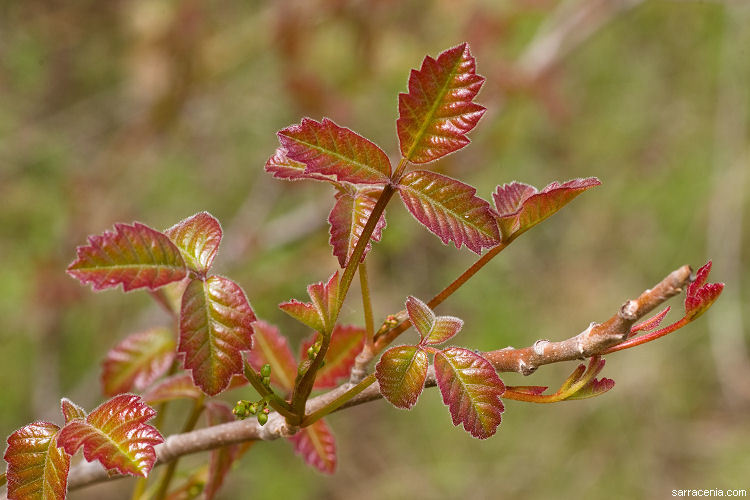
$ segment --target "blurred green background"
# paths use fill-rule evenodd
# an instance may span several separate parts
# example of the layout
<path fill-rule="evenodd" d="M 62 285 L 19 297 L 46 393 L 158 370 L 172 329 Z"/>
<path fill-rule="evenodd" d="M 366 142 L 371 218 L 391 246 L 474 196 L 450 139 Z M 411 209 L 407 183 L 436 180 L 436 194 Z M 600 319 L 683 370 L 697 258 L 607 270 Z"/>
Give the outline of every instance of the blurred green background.
<path fill-rule="evenodd" d="M 487 82 L 477 100 L 489 108 L 466 149 L 439 162 L 434 168 L 470 182 L 487 198 L 496 185 L 518 179 L 541 187 L 554 180 L 597 175 L 603 183 L 514 244 L 438 310 L 467 320 L 458 343 L 480 349 L 530 345 L 536 338 L 563 339 L 609 317 L 623 303 L 681 265 L 715 260 L 712 280 L 728 283 L 722 298 L 705 317 L 676 334 L 647 346 L 610 356 L 603 375 L 616 380 L 616 389 L 599 398 L 542 407 L 509 401 L 497 436 L 482 442 L 453 427 L 437 391 L 428 389 L 413 412 L 402 412 L 378 401 L 329 417 L 338 441 L 339 469 L 327 478 L 306 467 L 284 441 L 257 444 L 237 465 L 220 498 L 666 498 L 674 488 L 750 488 L 750 376 L 746 308 L 748 293 L 748 177 L 750 105 L 750 3 L 745 1 L 515 0 L 473 2 L 300 0 L 286 2 L 171 0 L 96 1 L 6 0 L 0 4 L 0 326 L 0 437 L 35 419 L 59 419 L 57 401 L 64 395 L 91 409 L 100 402 L 98 361 L 118 340 L 135 331 L 169 321 L 144 293 L 90 292 L 63 273 L 87 235 L 136 219 L 159 229 L 204 209 L 221 219 L 225 233 L 216 268 L 242 284 L 259 316 L 279 325 L 296 346 L 306 333 L 275 308 L 278 302 L 303 295 L 305 284 L 325 278 L 338 266 L 329 249 L 326 219 L 332 198 L 327 186 L 276 182 L 262 168 L 277 143 L 274 132 L 305 117 L 327 117 L 366 136 L 396 155 L 397 92 L 405 91 L 409 69 L 466 39 Z M 400 309 L 408 293 L 427 299 L 476 259 L 469 251 L 444 247 L 394 203 L 382 241 L 368 259 L 377 320 Z M 505 383 L 556 385 L 575 367 L 572 363 L 542 369 L 529 378 L 507 373 Z M 133 482 L 119 481 L 70 493 L 72 499 L 129 498 Z M 361 322 L 356 290 L 343 311 L 348 320 Z M 676 318 L 681 310 L 680 298 L 671 301 Z"/>

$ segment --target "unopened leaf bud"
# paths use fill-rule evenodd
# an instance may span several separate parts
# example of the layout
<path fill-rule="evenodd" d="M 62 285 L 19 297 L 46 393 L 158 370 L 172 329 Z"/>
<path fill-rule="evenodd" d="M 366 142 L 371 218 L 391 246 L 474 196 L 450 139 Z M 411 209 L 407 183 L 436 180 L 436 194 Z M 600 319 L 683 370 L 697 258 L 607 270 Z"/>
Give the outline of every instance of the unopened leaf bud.
<path fill-rule="evenodd" d="M 261 412 L 257 417 L 258 423 L 262 426 L 266 424 L 268 420 L 268 414 L 266 413 Z"/>
<path fill-rule="evenodd" d="M 264 377 L 270 377 L 271 373 L 271 365 L 269 364 L 264 364 L 261 370 L 261 376 Z"/>

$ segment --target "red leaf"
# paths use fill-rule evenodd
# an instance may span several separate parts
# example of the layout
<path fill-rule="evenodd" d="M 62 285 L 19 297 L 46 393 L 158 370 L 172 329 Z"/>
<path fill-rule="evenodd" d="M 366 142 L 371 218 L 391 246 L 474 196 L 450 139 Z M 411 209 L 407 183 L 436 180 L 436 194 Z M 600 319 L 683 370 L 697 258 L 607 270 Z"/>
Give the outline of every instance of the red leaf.
<path fill-rule="evenodd" d="M 337 193 L 337 200 L 328 218 L 330 226 L 330 243 L 333 248 L 333 253 L 338 259 L 339 263 L 342 268 L 346 267 L 348 260 L 351 255 L 374 208 L 381 190 L 355 190 Z M 385 215 L 381 215 L 371 235 L 371 241 L 379 241 L 386 223 Z M 369 242 L 362 256 L 362 262 L 372 246 Z"/>
<path fill-rule="evenodd" d="M 89 246 L 78 246 L 77 251 L 77 259 L 68 267 L 67 272 L 83 283 L 90 283 L 95 291 L 123 284 L 123 291 L 146 287 L 152 290 L 169 283 L 183 279 L 187 273 L 184 262 L 179 250 L 166 235 L 136 221 L 133 225 L 115 224 L 115 232 L 105 231 L 101 236 L 89 236 Z"/>
<path fill-rule="evenodd" d="M 186 373 L 182 373 L 165 379 L 161 381 L 143 394 L 143 400 L 149 404 L 159 403 L 179 399 L 189 399 L 196 400 L 203 395 L 202 391 L 194 384 L 190 375 Z"/>
<path fill-rule="evenodd" d="M 124 394 L 115 397 L 104 403 L 90 413 L 85 420 L 74 420 L 65 425 L 58 435 L 58 446 L 63 447 L 68 454 L 73 455 L 82 446 L 86 461 L 98 460 L 105 468 L 115 470 L 122 474 L 147 477 L 155 463 L 156 457 L 154 447 L 164 441 L 158 430 L 145 423 L 155 416 L 156 412 L 146 404 L 139 396 Z"/>
<path fill-rule="evenodd" d="M 408 84 L 409 92 L 399 94 L 399 118 L 397 122 L 397 128 L 401 152 L 404 157 L 414 163 L 427 163 L 464 147 L 471 141 L 464 135 L 474 128 L 485 111 L 484 107 L 473 102 L 485 79 L 476 74 L 476 64 L 467 44 L 463 43 L 440 54 L 436 60 L 428 56 L 424 60 L 420 70 L 412 70 Z"/>
<path fill-rule="evenodd" d="M 215 497 L 232 465 L 241 456 L 241 445 L 228 445 L 216 449 L 212 451 L 210 456 L 208 478 L 204 490 L 204 496 L 205 500 L 210 500 Z M 205 407 L 209 427 L 229 422 L 235 421 L 235 418 L 230 407 L 226 403 L 220 402 L 208 402 Z"/>
<path fill-rule="evenodd" d="M 670 310 L 669 306 L 663 310 L 659 313 L 648 319 L 631 327 L 630 336 L 632 336 L 636 333 L 640 331 L 649 331 L 657 328 Z"/>
<path fill-rule="evenodd" d="M 178 223 L 165 231 L 165 233 L 181 251 L 183 259 L 189 268 L 203 275 L 210 269 L 222 238 L 222 231 L 220 223 L 211 215 L 207 212 L 200 212 Z"/>
<path fill-rule="evenodd" d="M 409 409 L 415 405 L 424 387 L 429 362 L 426 352 L 417 346 L 396 346 L 384 352 L 376 367 L 375 374 L 380 386 L 380 391 L 383 396 L 396 407 L 404 409 Z"/>
<path fill-rule="evenodd" d="M 494 435 L 499 424 L 504 407 L 500 399 L 505 389 L 503 384 L 490 362 L 478 354 L 466 349 L 452 347 L 436 353 L 434 363 L 437 382 L 440 389 L 444 403 L 449 406 L 454 425 L 463 424 L 464 429 L 476 438 L 484 439 Z"/>
<path fill-rule="evenodd" d="M 288 158 L 286 149 L 280 146 L 266 163 L 265 170 L 270 173 L 276 178 L 293 181 L 307 179 L 331 182 L 335 182 L 332 176 L 326 176 L 321 174 L 305 172 L 306 167 L 304 163 L 297 162 Z"/>
<path fill-rule="evenodd" d="M 478 255 L 485 248 L 497 245 L 500 241 L 497 223 L 494 219 L 489 204 L 481 198 L 475 196 L 476 189 L 455 179 L 432 172 L 424 171 L 411 171 L 401 179 L 398 187 L 401 198 L 412 215 L 429 230 L 439 236 L 445 245 L 452 240 L 458 249 L 464 244 Z"/>
<path fill-rule="evenodd" d="M 70 400 L 66 398 L 61 398 L 61 411 L 63 415 L 66 424 L 72 420 L 77 418 L 80 419 L 86 419 L 86 413 L 84 409 L 76 404 Z"/>
<path fill-rule="evenodd" d="M 327 474 L 332 474 L 335 472 L 337 461 L 335 440 L 327 424 L 323 420 L 319 420 L 309 426 L 302 429 L 296 434 L 288 439 L 293 443 L 294 447 L 295 453 L 301 456 L 306 463 L 316 468 L 320 471 Z"/>
<path fill-rule="evenodd" d="M 692 321 L 704 313 L 717 299 L 724 287 L 724 283 L 707 283 L 707 279 L 713 262 L 709 261 L 697 271 L 695 279 L 688 287 L 685 300 L 685 305 L 686 317 Z"/>
<path fill-rule="evenodd" d="M 3 457 L 8 464 L 7 471 L 7 499 L 12 500 L 40 499 L 59 500 L 65 499 L 67 487 L 67 479 L 70 463 L 70 456 L 57 447 L 59 427 L 54 424 L 46 422 L 35 422 L 15 431 L 7 439 L 8 446 Z"/>
<path fill-rule="evenodd" d="M 272 370 L 271 381 L 289 393 L 293 388 L 297 372 L 297 365 L 287 340 L 276 327 L 264 321 L 258 320 L 253 324 L 254 330 L 254 349 L 248 354 L 247 359 L 258 372 L 265 363 L 270 364 Z"/>
<path fill-rule="evenodd" d="M 420 334 L 421 338 L 420 345 L 435 345 L 440 344 L 448 340 L 457 334 L 461 329 L 463 325 L 463 320 L 452 316 L 436 316 L 432 310 L 422 301 L 412 296 L 408 296 L 406 303 L 406 307 L 410 320 Z"/>
<path fill-rule="evenodd" d="M 391 167 L 387 155 L 375 144 L 347 128 L 341 127 L 325 117 L 321 123 L 305 117 L 299 125 L 293 125 L 278 132 L 279 139 L 289 159 L 306 165 L 305 174 L 313 174 L 334 175 L 338 180 L 359 184 L 385 184 L 389 182 Z"/>
<path fill-rule="evenodd" d="M 331 331 L 334 319 L 338 314 L 338 299 L 339 279 L 337 270 L 329 279 L 326 283 L 320 282 L 308 285 L 307 290 L 308 294 L 311 299 L 311 303 L 303 303 L 293 299 L 288 302 L 280 304 L 279 308 L 302 323 L 321 333 Z"/>
<path fill-rule="evenodd" d="M 172 332 L 165 328 L 156 328 L 130 335 L 108 352 L 103 363 L 101 379 L 104 394 L 110 396 L 135 390 L 142 391 L 168 370 L 174 359 L 176 343 Z"/>
<path fill-rule="evenodd" d="M 554 182 L 545 187 L 541 192 L 532 186 L 517 182 L 498 186 L 493 196 L 497 211 L 500 230 L 503 238 L 507 238 L 517 232 L 526 230 L 541 222 L 552 215 L 584 191 L 601 184 L 597 178 L 591 178 L 575 179 L 561 184 Z"/>
<path fill-rule="evenodd" d="M 341 379 L 348 376 L 357 356 L 361 351 L 364 343 L 365 329 L 350 325 L 345 326 L 337 325 L 333 330 L 328 350 L 324 359 L 325 363 L 317 372 L 314 388 L 319 389 L 333 388 L 337 386 Z M 306 357 L 306 350 L 315 343 L 313 337 L 302 344 L 301 353 L 302 358 Z"/>
<path fill-rule="evenodd" d="M 228 385 L 232 374 L 243 374 L 243 362 L 241 352 L 251 350 L 253 329 L 251 325 L 256 317 L 241 287 L 227 278 L 212 276 L 205 280 L 192 280 L 184 292 L 180 316 L 180 339 L 177 351 L 184 354 L 184 367 L 192 372 L 193 382 L 206 393 L 213 396 L 224 390 Z"/>

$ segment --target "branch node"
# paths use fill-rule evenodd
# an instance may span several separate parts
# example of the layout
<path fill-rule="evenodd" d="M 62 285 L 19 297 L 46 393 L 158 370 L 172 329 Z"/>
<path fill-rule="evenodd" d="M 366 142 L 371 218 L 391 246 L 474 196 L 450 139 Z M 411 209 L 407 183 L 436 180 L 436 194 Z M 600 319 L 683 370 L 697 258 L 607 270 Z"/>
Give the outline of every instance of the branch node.
<path fill-rule="evenodd" d="M 536 366 L 532 366 L 526 363 L 523 359 L 519 359 L 518 370 L 519 372 L 525 376 L 531 375 L 532 374 L 536 371 L 537 367 Z"/>
<path fill-rule="evenodd" d="M 629 300 L 624 303 L 619 312 L 620 317 L 628 321 L 634 321 L 638 319 L 638 315 L 637 315 L 639 308 L 639 303 L 634 300 Z M 650 293 L 650 290 L 647 292 L 645 293 Z"/>
<path fill-rule="evenodd" d="M 547 339 L 538 339 L 533 345 L 533 349 L 535 354 L 539 356 L 543 356 L 545 347 L 549 344 L 549 340 Z"/>

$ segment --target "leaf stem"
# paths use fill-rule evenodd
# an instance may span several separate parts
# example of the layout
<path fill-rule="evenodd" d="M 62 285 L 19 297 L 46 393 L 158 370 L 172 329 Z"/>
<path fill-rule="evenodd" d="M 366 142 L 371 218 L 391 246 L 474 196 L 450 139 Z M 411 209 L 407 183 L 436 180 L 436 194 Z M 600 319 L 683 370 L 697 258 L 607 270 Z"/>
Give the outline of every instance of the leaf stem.
<path fill-rule="evenodd" d="M 370 375 L 338 397 L 323 407 L 306 416 L 301 423 L 301 427 L 305 427 L 310 425 L 329 414 L 333 412 L 372 384 L 376 380 L 374 374 L 370 374 Z"/>
<path fill-rule="evenodd" d="M 365 323 L 366 335 L 365 342 L 367 346 L 372 346 L 374 334 L 374 324 L 368 276 L 366 261 L 362 261 L 359 265 L 358 273 L 359 275 L 363 306 L 364 319 Z"/>
<path fill-rule="evenodd" d="M 322 332 L 322 339 L 321 346 L 319 351 L 305 372 L 298 380 L 295 386 L 292 396 L 291 405 L 294 416 L 292 423 L 297 425 L 301 424 L 304 419 L 307 400 L 313 389 L 317 372 L 322 365 L 323 360 L 330 344 L 331 336 L 331 331 L 327 332 Z M 334 325 L 330 325 L 331 330 Z"/>
<path fill-rule="evenodd" d="M 267 387 L 262 383 L 262 379 L 252 366 L 245 360 L 244 365 L 244 374 L 247 379 L 260 395 L 261 397 L 265 398 L 273 409 L 288 419 L 296 419 L 298 416 L 293 410 L 291 405 L 272 390 Z"/>
<path fill-rule="evenodd" d="M 179 459 L 176 459 L 168 464 L 160 479 L 155 496 L 156 500 L 161 500 L 165 499 L 168 492 L 168 489 L 175 472 Z M 194 429 L 205 407 L 204 402 L 204 397 L 202 396 L 195 401 L 193 408 L 182 428 L 181 433 L 189 432 Z"/>
<path fill-rule="evenodd" d="M 2 472 L 4 473 L 0 473 L 0 486 L 2 486 L 6 484 L 7 480 L 7 472 Z"/>

